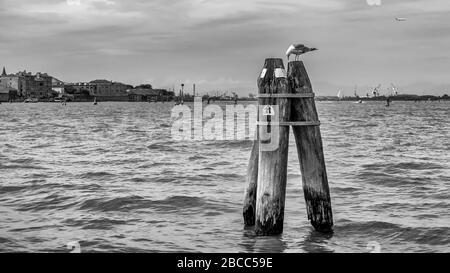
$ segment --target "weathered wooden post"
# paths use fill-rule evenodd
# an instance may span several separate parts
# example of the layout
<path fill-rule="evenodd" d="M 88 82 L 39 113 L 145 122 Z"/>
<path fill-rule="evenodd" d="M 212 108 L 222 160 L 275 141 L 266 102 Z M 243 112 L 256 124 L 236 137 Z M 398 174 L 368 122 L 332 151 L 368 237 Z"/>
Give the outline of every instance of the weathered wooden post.
<path fill-rule="evenodd" d="M 332 231 L 333 221 L 330 192 L 325 164 L 321 134 L 319 125 L 319 121 L 314 99 L 314 95 L 309 77 L 302 61 L 293 61 L 288 63 L 288 79 L 290 92 L 300 97 L 292 99 L 291 121 L 295 138 L 299 158 L 308 217 L 315 229 L 322 232 L 328 232 Z M 299 126 L 295 126 L 295 122 L 298 122 Z"/>
<path fill-rule="evenodd" d="M 258 176 L 259 148 L 259 141 L 257 138 L 253 143 L 251 154 L 249 161 L 249 165 L 247 171 L 246 189 L 245 193 L 243 213 L 244 220 L 245 226 L 250 227 L 255 225 L 256 201 L 257 186 Z"/>
<path fill-rule="evenodd" d="M 280 122 L 285 122 L 289 120 L 290 116 L 290 100 L 284 97 L 278 97 L 277 95 L 287 94 L 289 90 L 284 65 L 282 59 L 266 59 L 264 67 L 258 82 L 259 96 L 259 103 L 262 107 L 266 105 L 273 106 L 278 106 L 279 112 L 277 113 L 278 119 L 264 124 L 259 123 L 259 157 L 257 187 L 256 204 L 255 231 L 257 235 L 274 235 L 281 234 L 283 230 L 285 200 L 286 188 L 289 138 L 289 126 L 280 126 Z M 266 132 L 272 132 L 271 146 L 272 147 L 274 139 L 277 141 L 272 149 L 265 149 L 268 143 L 262 136 Z M 263 120 L 260 112 L 258 120 Z"/>

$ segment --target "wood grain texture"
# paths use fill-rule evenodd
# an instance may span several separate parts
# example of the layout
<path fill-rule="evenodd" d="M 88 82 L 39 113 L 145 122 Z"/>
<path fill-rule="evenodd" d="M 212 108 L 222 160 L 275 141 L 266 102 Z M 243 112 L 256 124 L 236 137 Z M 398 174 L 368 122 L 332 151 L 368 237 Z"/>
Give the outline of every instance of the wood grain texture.
<path fill-rule="evenodd" d="M 300 126 L 293 128 L 299 158 L 302 177 L 304 194 L 305 198 L 308 217 L 315 229 L 322 232 L 332 232 L 333 219 L 330 194 L 324 156 L 321 134 L 319 126 Z M 311 83 L 303 62 L 299 61 L 288 62 L 288 79 L 290 92 L 295 93 L 311 93 L 313 92 Z M 291 121 L 319 121 L 314 98 L 302 98 L 300 99 L 292 99 Z"/>
<path fill-rule="evenodd" d="M 265 142 L 260 139 L 260 148 L 259 156 L 258 177 L 256 209 L 256 216 L 255 233 L 258 235 L 277 235 L 283 233 L 283 227 L 286 189 L 289 134 L 289 126 L 283 126 L 279 128 L 279 142 L 277 148 L 272 151 L 265 151 L 261 149 Z M 271 94 L 288 93 L 288 84 L 286 77 L 275 77 L 275 69 L 280 68 L 284 69 L 284 65 L 282 59 L 266 59 L 264 69 L 267 69 L 265 76 L 258 79 L 259 94 Z M 288 121 L 290 114 L 290 100 L 285 98 L 262 98 L 258 101 L 260 105 L 279 105 L 279 121 Z M 260 130 L 267 130 L 267 125 L 259 126 Z"/>
<path fill-rule="evenodd" d="M 244 200 L 244 205 L 243 212 L 244 222 L 246 227 L 255 226 L 256 202 L 257 189 L 258 175 L 259 151 L 259 140 L 254 140 L 252 150 L 247 171 L 246 188 Z"/>

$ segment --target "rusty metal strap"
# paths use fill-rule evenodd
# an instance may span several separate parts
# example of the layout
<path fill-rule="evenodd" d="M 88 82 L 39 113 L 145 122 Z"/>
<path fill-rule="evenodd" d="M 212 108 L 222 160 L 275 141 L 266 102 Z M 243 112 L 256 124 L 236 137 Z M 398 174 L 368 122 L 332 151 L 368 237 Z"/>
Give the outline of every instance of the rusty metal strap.
<path fill-rule="evenodd" d="M 297 93 L 295 94 L 259 94 L 258 93 L 257 98 L 314 98 L 316 94 L 312 93 Z"/>
<path fill-rule="evenodd" d="M 262 126 L 266 126 L 270 125 L 271 126 L 295 126 L 293 127 L 302 126 L 319 126 L 321 125 L 320 121 L 300 121 L 298 122 L 257 122 L 257 125 Z"/>

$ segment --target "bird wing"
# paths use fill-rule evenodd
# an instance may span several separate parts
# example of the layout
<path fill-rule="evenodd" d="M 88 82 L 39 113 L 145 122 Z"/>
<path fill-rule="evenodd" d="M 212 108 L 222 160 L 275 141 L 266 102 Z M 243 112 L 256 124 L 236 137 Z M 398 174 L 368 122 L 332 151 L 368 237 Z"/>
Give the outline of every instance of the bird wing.
<path fill-rule="evenodd" d="M 295 51 L 295 47 L 296 46 L 292 45 L 287 49 L 286 54 L 286 56 L 290 56 L 292 53 L 294 49 Z"/>

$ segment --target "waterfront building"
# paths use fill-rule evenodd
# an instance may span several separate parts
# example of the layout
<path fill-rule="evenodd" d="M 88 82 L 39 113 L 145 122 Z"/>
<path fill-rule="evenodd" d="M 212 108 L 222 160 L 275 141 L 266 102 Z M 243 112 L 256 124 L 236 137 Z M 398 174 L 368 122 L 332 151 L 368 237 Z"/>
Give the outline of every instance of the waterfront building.
<path fill-rule="evenodd" d="M 39 72 L 34 75 L 33 80 L 34 85 L 31 90 L 27 97 L 38 98 L 49 98 L 53 97 L 52 82 L 52 77 L 50 76 L 46 73 L 41 73 Z"/>
<path fill-rule="evenodd" d="M 11 80 L 6 80 L 8 75 L 7 76 L 6 71 L 4 67 L 2 73 L 0 76 L 0 102 L 7 102 L 11 100 L 15 100 L 17 96 L 17 89 L 11 87 L 11 85 L 17 85 Z"/>
<path fill-rule="evenodd" d="M 61 96 L 65 94 L 65 84 L 64 82 L 59 80 L 55 78 L 52 78 L 52 90 L 57 93 Z"/>
<path fill-rule="evenodd" d="M 128 101 L 128 95 L 127 90 L 133 88 L 133 86 L 125 84 L 118 82 L 114 82 L 106 80 L 95 80 L 88 83 L 94 87 L 91 92 L 90 91 L 91 96 L 97 97 L 101 100 L 106 101 L 104 100 L 119 101 Z"/>
<path fill-rule="evenodd" d="M 129 101 L 140 102 L 144 101 L 148 101 L 153 100 L 153 99 L 158 97 L 160 92 L 152 89 L 144 88 L 135 88 L 137 89 L 132 89 L 128 90 L 128 97 Z"/>
<path fill-rule="evenodd" d="M 174 92 L 170 92 L 164 89 L 156 89 L 148 88 L 138 87 L 136 88 L 127 90 L 128 94 L 129 101 L 172 101 L 174 98 Z"/>
<path fill-rule="evenodd" d="M 2 73 L 0 76 L 0 85 L 11 90 L 15 90 L 18 97 L 27 98 L 48 98 L 52 97 L 52 77 L 44 73 L 37 72 L 35 76 L 30 72 L 25 71 L 12 74 L 7 74 L 4 67 Z"/>
<path fill-rule="evenodd" d="M 0 87 L 0 102 L 8 102 L 11 98 L 11 97 L 16 91 L 7 87 L 1 86 Z"/>
<path fill-rule="evenodd" d="M 96 98 L 101 101 L 128 101 L 128 95 L 127 90 L 134 87 L 122 83 L 105 80 L 95 80 L 90 82 L 84 82 L 64 84 L 64 93 L 67 94 L 77 95 L 76 97 L 83 101 L 88 100 L 92 100 Z"/>
<path fill-rule="evenodd" d="M 96 86 L 92 84 L 84 82 L 80 82 L 78 83 L 70 83 L 64 84 L 64 93 L 71 94 L 80 94 L 84 93 L 87 95 L 91 95 L 95 92 Z"/>

